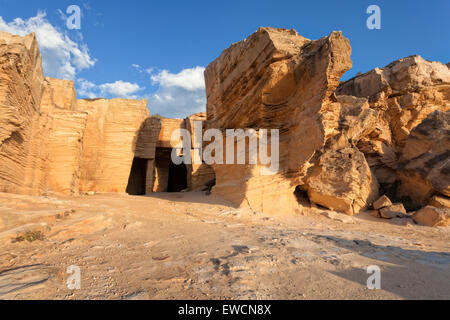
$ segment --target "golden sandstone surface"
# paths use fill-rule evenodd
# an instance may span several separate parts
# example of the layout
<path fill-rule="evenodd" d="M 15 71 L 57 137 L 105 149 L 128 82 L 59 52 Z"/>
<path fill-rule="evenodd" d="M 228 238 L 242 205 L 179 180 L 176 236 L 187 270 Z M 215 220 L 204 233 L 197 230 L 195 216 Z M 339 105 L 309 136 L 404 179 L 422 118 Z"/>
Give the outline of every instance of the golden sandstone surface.
<path fill-rule="evenodd" d="M 0 31 L 0 192 L 37 195 L 52 193 L 71 195 L 88 192 L 109 192 L 137 194 L 149 194 L 156 191 L 208 190 L 238 206 L 250 208 L 254 212 L 277 214 L 301 212 L 303 207 L 319 205 L 331 210 L 353 215 L 373 207 L 373 203 L 383 194 L 395 203 L 377 208 L 377 216 L 399 216 L 417 210 L 411 217 L 419 223 L 430 225 L 448 225 L 450 221 L 448 204 L 450 195 L 450 70 L 444 63 L 427 61 L 417 55 L 398 60 L 383 68 L 378 68 L 341 83 L 341 76 L 352 67 L 350 43 L 339 31 L 317 40 L 310 40 L 298 35 L 295 30 L 261 28 L 246 39 L 232 45 L 205 69 L 205 77 L 207 101 L 206 112 L 179 119 L 151 117 L 145 100 L 111 99 L 77 99 L 73 81 L 44 78 L 38 44 L 33 33 L 22 38 Z M 180 141 L 171 141 L 172 131 L 185 128 L 195 137 L 194 122 L 201 122 L 204 129 L 279 129 L 279 156 L 277 174 L 261 175 L 261 164 L 187 164 L 181 168 L 170 163 L 170 154 Z M 195 153 L 199 147 L 192 143 L 189 152 Z"/>

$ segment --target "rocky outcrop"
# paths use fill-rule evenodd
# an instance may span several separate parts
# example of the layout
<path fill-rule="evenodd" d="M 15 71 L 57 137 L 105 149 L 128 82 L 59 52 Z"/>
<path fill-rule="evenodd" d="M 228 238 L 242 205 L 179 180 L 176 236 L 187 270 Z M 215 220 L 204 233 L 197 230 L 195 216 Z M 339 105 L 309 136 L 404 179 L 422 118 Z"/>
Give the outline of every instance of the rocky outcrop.
<path fill-rule="evenodd" d="M 419 56 L 411 56 L 394 62 L 382 69 L 377 68 L 367 73 L 356 77 L 340 85 L 336 91 L 336 95 L 351 95 L 368 99 L 371 109 L 379 111 L 378 121 L 374 125 L 374 130 L 357 144 L 358 149 L 362 151 L 382 187 L 382 191 L 395 198 L 408 197 L 417 205 L 424 205 L 434 193 L 448 194 L 449 181 L 448 144 L 448 113 L 450 109 L 450 69 L 442 63 L 426 61 Z"/>
<path fill-rule="evenodd" d="M 212 191 L 240 205 L 248 205 L 255 211 L 273 212 L 292 211 L 299 205 L 293 195 L 297 186 L 308 192 L 311 200 L 326 207 L 353 214 L 366 207 L 377 197 L 377 184 L 363 156 L 354 145 L 365 135 L 376 120 L 376 112 L 370 109 L 366 100 L 349 97 L 337 101 L 333 94 L 339 83 L 339 79 L 351 66 L 350 54 L 351 49 L 347 39 L 338 32 L 333 32 L 327 37 L 312 41 L 300 36 L 293 30 L 261 28 L 254 34 L 224 51 L 219 58 L 207 67 L 205 73 L 207 96 L 207 117 L 209 126 L 222 129 L 233 128 L 280 129 L 280 147 L 279 172 L 273 176 L 260 176 L 258 165 L 214 165 L 217 184 Z M 341 164 L 346 170 L 338 169 Z"/>
<path fill-rule="evenodd" d="M 0 32 L 0 164 L 0 192 L 31 193 L 36 192 L 32 177 L 35 171 L 39 171 L 40 160 L 33 158 L 32 145 L 33 131 L 39 116 L 41 95 L 43 91 L 44 79 L 42 73 L 41 57 L 35 35 L 31 34 L 25 37 L 14 36 L 4 32 Z"/>
<path fill-rule="evenodd" d="M 0 90 L 1 103 L 0 128 L 0 187 L 3 191 L 30 194 L 41 194 L 47 192 L 55 192 L 67 194 L 77 194 L 83 143 L 83 138 L 87 115 L 82 112 L 75 111 L 76 101 L 76 95 L 73 81 L 62 80 L 43 77 L 39 49 L 34 34 L 23 37 L 13 36 L 6 33 L 0 33 L 0 58 L 2 80 Z"/>
<path fill-rule="evenodd" d="M 261 28 L 248 38 L 231 46 L 206 68 L 205 75 L 207 95 L 207 120 L 209 127 L 224 130 L 229 128 L 280 129 L 280 170 L 275 176 L 265 177 L 259 174 L 259 165 L 214 165 L 217 183 L 213 191 L 239 205 L 248 205 L 256 211 L 293 211 L 296 205 L 290 196 L 296 188 L 307 194 L 310 201 L 334 210 L 354 214 L 372 205 L 381 191 L 393 199 L 409 199 L 409 207 L 425 205 L 434 194 L 449 195 L 448 113 L 450 109 L 450 69 L 442 63 L 427 61 L 417 55 L 398 60 L 381 69 L 376 69 L 339 84 L 340 76 L 351 67 L 350 54 L 351 50 L 347 40 L 338 31 L 318 40 L 312 41 L 300 36 L 293 30 Z"/>
<path fill-rule="evenodd" d="M 417 126 L 412 131 L 406 140 L 401 155 L 397 171 L 399 174 L 400 182 L 399 193 L 403 195 L 409 195 L 420 204 L 426 204 L 433 194 L 439 193 L 446 196 L 450 196 L 450 111 L 444 112 L 436 110 L 432 113 Z"/>
<path fill-rule="evenodd" d="M 416 222 L 432 226 L 448 224 L 448 198 L 450 194 L 450 68 L 442 63 L 427 61 L 418 56 L 404 58 L 341 83 L 339 79 L 351 66 L 349 42 L 339 31 L 317 40 L 305 39 L 293 30 L 260 28 L 257 32 L 227 49 L 205 69 L 207 113 L 198 113 L 183 119 L 170 119 L 150 116 L 146 100 L 106 99 L 77 100 L 73 81 L 45 78 L 42 74 L 41 59 L 34 33 L 23 38 L 0 32 L 0 192 L 41 194 L 54 192 L 72 195 L 80 192 L 127 192 L 131 194 L 148 194 L 155 191 L 210 190 L 239 206 L 248 206 L 252 211 L 278 214 L 299 212 L 305 204 L 298 199 L 307 198 L 312 206 L 318 205 L 352 215 L 373 206 L 375 216 L 390 219 L 410 217 L 407 213 L 429 205 L 413 214 Z M 246 137 L 233 140 L 230 145 L 234 153 L 244 152 L 247 164 L 226 163 L 228 147 L 225 141 L 215 155 L 216 163 L 202 162 L 183 165 L 172 164 L 171 154 L 174 149 L 179 156 L 188 151 L 193 159 L 207 149 L 213 140 L 202 139 L 206 129 L 217 129 L 224 134 L 227 129 L 252 129 Z M 268 175 L 267 164 L 260 161 L 249 163 L 249 146 L 240 151 L 240 143 L 260 140 L 264 135 L 260 129 L 279 130 L 279 147 L 268 146 L 268 154 L 280 154 L 275 160 L 276 171 Z M 176 129 L 186 129 L 192 136 L 190 148 L 182 150 L 180 137 L 171 138 Z M 196 124 L 201 124 L 202 132 L 195 131 Z M 269 132 L 269 140 L 278 134 Z"/>

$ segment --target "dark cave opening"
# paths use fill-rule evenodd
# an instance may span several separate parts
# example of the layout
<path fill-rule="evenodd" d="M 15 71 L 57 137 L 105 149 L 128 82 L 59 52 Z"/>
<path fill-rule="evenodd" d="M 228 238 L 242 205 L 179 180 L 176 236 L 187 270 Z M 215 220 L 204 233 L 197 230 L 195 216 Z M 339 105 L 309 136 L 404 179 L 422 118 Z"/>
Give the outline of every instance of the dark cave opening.
<path fill-rule="evenodd" d="M 310 201 L 308 194 L 305 188 L 305 186 L 297 186 L 294 192 L 294 194 L 299 204 L 306 207 L 310 207 L 311 204 Z"/>
<path fill-rule="evenodd" d="M 187 178 L 187 168 L 185 164 L 183 163 L 179 165 L 174 164 L 171 160 L 170 162 L 169 166 L 169 170 L 167 192 L 179 192 L 187 188 L 188 187 Z"/>
<path fill-rule="evenodd" d="M 147 159 L 143 159 L 135 157 L 133 160 L 127 187 L 126 192 L 131 195 L 145 195 L 146 191 L 146 183 Z"/>

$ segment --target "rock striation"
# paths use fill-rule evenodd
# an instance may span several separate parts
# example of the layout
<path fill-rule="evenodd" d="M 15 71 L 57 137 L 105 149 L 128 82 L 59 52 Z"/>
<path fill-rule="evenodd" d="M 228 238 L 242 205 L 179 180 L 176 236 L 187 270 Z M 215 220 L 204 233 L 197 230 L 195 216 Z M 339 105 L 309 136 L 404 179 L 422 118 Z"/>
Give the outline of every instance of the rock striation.
<path fill-rule="evenodd" d="M 195 121 L 204 121 L 206 117 L 205 113 L 194 115 L 186 119 L 152 118 L 147 107 L 147 100 L 113 99 L 77 99 L 74 81 L 46 78 L 42 74 L 41 57 L 34 33 L 22 38 L 0 31 L 0 191 L 27 194 L 57 193 L 75 195 L 79 193 L 108 192 L 127 192 L 131 194 L 148 194 L 154 191 L 167 191 L 169 175 L 170 155 L 172 149 L 177 147 L 180 139 L 171 140 L 172 133 L 175 129 L 186 128 Z M 214 179 L 214 173 L 209 165 L 187 165 L 185 177 L 188 188 L 196 190 L 205 188 L 205 184 Z"/>
<path fill-rule="evenodd" d="M 207 98 L 207 118 L 210 126 L 221 128 L 259 128 L 280 130 L 280 147 L 279 172 L 273 176 L 261 176 L 254 166 L 227 165 L 214 167 L 217 184 L 212 191 L 240 205 L 249 205 L 254 211 L 275 212 L 295 210 L 298 205 L 294 192 L 298 187 L 308 194 L 311 201 L 331 209 L 353 214 L 369 206 L 378 196 L 378 185 L 362 153 L 356 148 L 355 143 L 364 137 L 376 119 L 376 112 L 370 108 L 366 100 L 353 97 L 342 97 L 338 100 L 334 95 L 340 78 L 352 65 L 350 58 L 351 48 L 347 39 L 338 31 L 318 40 L 309 40 L 299 35 L 293 30 L 260 28 L 255 34 L 225 50 L 205 71 Z"/>
<path fill-rule="evenodd" d="M 40 52 L 34 33 L 23 37 L 0 32 L 0 192 L 32 194 L 60 193 L 69 195 L 98 192 L 126 192 L 130 194 L 191 190 L 208 190 L 240 206 L 248 207 L 256 213 L 280 214 L 300 212 L 304 206 L 319 206 L 351 215 L 373 207 L 374 216 L 386 219 L 411 218 L 418 223 L 431 226 L 448 226 L 448 208 L 450 200 L 450 68 L 445 64 L 425 60 L 417 55 L 397 60 L 383 68 L 378 68 L 341 83 L 341 76 L 351 68 L 351 48 L 348 40 L 339 31 L 314 41 L 301 36 L 295 30 L 260 28 L 246 39 L 232 45 L 205 69 L 207 111 L 181 119 L 151 117 L 145 100 L 111 99 L 77 99 L 73 81 L 43 77 Z M 206 150 L 213 141 L 204 141 L 204 134 L 206 129 L 216 129 L 224 134 L 228 129 L 253 129 L 258 140 L 264 135 L 260 129 L 276 129 L 279 133 L 279 148 L 268 145 L 269 154 L 280 153 L 276 163 L 278 171 L 271 175 L 265 174 L 268 165 L 260 161 L 243 164 L 220 162 L 212 163 L 173 164 L 171 154 L 189 152 L 192 158 Z M 248 145 L 252 137 L 248 135 L 244 140 L 234 139 L 231 144 L 233 153 L 245 152 L 246 160 L 250 158 Z M 190 149 L 180 149 L 182 137 L 171 137 L 176 129 L 188 130 L 192 137 Z M 226 159 L 228 150 L 224 140 L 222 161 Z M 244 151 L 239 151 L 240 142 L 248 143 Z M 195 130 L 196 124 L 201 124 L 201 133 Z"/>
<path fill-rule="evenodd" d="M 146 101 L 116 99 L 112 100 L 101 99 L 92 101 L 77 100 L 73 81 L 45 78 L 42 73 L 41 58 L 34 33 L 20 38 L 0 31 L 0 190 L 6 192 L 33 194 L 40 194 L 52 192 L 73 195 L 83 191 L 125 192 L 134 155 L 133 141 L 142 123 L 149 115 Z"/>
<path fill-rule="evenodd" d="M 377 68 L 341 84 L 336 91 L 336 95 L 349 95 L 366 98 L 373 110 L 377 110 L 379 114 L 375 129 L 365 138 L 358 142 L 358 148 L 365 154 L 366 158 L 382 187 L 382 191 L 387 193 L 392 197 L 408 197 L 417 205 L 425 205 L 434 194 L 441 194 L 449 196 L 450 178 L 449 145 L 450 79 L 450 70 L 445 64 L 425 60 L 419 56 L 412 56 L 396 61 L 381 69 Z"/>
<path fill-rule="evenodd" d="M 347 39 L 339 32 L 332 32 L 329 36 L 316 40 L 309 40 L 299 35 L 293 30 L 261 28 L 248 38 L 231 46 L 205 69 L 207 101 L 207 121 L 209 127 L 224 130 L 229 128 L 280 129 L 280 170 L 275 176 L 265 177 L 259 174 L 258 165 L 214 165 L 217 183 L 213 191 L 238 205 L 249 206 L 255 211 L 273 212 L 294 211 L 298 206 L 294 193 L 306 194 L 310 202 L 351 215 L 369 208 L 381 194 L 387 194 L 390 198 L 407 202 L 411 207 L 425 205 L 434 194 L 449 196 L 449 138 L 448 119 L 450 104 L 450 69 L 442 63 L 427 61 L 417 55 L 398 60 L 381 69 L 377 68 L 345 82 L 339 82 L 340 77 L 351 67 L 351 49 Z"/>
<path fill-rule="evenodd" d="M 77 101 L 77 110 L 85 112 L 88 116 L 84 137 L 83 155 L 80 172 L 80 191 L 85 192 L 89 191 L 102 192 L 116 192 L 125 193 L 135 152 L 136 138 L 143 123 L 149 116 L 146 100 L 106 99 L 84 99 Z"/>
<path fill-rule="evenodd" d="M 33 131 L 37 129 L 36 123 L 39 116 L 41 98 L 44 86 L 44 80 L 40 53 L 35 35 L 31 34 L 25 37 L 16 36 L 0 31 L 0 164 L 0 192 L 32 193 L 36 188 L 31 178 L 40 165 L 33 150 L 32 142 Z"/>

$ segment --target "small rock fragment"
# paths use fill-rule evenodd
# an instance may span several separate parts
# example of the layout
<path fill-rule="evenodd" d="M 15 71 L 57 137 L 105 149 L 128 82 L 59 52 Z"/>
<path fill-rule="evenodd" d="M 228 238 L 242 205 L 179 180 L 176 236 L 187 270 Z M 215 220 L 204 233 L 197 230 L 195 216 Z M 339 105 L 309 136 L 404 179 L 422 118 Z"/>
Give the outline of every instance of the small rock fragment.
<path fill-rule="evenodd" d="M 450 208 L 450 199 L 445 197 L 439 196 L 434 196 L 430 201 L 428 204 L 429 205 L 438 208 Z"/>
<path fill-rule="evenodd" d="M 339 221 L 346 224 L 353 224 L 355 223 L 354 219 L 350 216 L 332 211 L 323 211 L 320 213 L 330 219 L 334 220 Z"/>
<path fill-rule="evenodd" d="M 373 206 L 375 210 L 378 210 L 382 208 L 391 206 L 392 204 L 391 200 L 385 195 L 383 195 L 377 200 L 373 203 Z"/>
<path fill-rule="evenodd" d="M 377 218 L 380 218 L 380 214 L 378 210 L 373 210 L 371 211 L 370 212 L 370 216 Z"/>
<path fill-rule="evenodd" d="M 385 207 L 379 210 L 379 211 L 381 218 L 387 219 L 400 218 L 404 218 L 409 216 L 407 214 L 406 216 L 406 211 L 402 203 L 397 203 L 386 207 Z"/>

